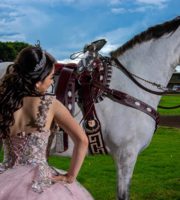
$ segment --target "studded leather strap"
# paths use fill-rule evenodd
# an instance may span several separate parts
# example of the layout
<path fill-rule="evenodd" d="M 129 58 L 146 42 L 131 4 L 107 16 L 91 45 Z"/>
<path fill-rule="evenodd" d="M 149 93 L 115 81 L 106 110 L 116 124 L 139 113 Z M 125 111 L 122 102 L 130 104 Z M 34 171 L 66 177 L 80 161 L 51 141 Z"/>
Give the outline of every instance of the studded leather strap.
<path fill-rule="evenodd" d="M 153 118 L 156 122 L 156 127 L 159 122 L 159 114 L 154 108 L 140 100 L 127 94 L 117 90 L 108 88 L 103 85 L 100 84 L 96 82 L 92 84 L 95 86 L 93 87 L 97 87 L 104 91 L 105 96 L 110 97 L 108 98 L 112 99 L 112 100 L 124 105 L 134 108 L 143 112 L 147 114 Z"/>

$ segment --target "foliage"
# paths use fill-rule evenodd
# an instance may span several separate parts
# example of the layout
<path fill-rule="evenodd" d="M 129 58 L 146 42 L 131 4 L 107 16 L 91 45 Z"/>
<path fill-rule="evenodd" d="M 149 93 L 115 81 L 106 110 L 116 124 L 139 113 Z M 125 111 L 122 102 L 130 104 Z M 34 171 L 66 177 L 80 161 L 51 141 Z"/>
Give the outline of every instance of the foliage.
<path fill-rule="evenodd" d="M 28 46 L 29 46 L 29 44 L 22 42 L 1 42 L 0 40 L 0 60 L 3 61 L 14 61 L 15 58 L 20 50 Z"/>

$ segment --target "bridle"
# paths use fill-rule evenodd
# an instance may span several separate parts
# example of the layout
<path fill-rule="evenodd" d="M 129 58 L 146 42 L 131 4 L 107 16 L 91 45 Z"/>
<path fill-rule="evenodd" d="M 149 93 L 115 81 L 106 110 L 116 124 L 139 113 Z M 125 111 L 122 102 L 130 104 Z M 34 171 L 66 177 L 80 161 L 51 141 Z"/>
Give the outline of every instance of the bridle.
<path fill-rule="evenodd" d="M 138 86 L 142 89 L 152 94 L 156 95 L 160 95 L 160 96 L 164 95 L 173 94 L 180 94 L 180 92 L 176 91 L 166 87 L 162 86 L 161 85 L 154 82 L 149 81 L 142 78 L 136 75 L 129 72 L 122 64 L 117 58 L 111 58 L 113 66 L 115 66 L 119 69 L 132 81 Z M 145 82 L 157 87 L 159 89 L 164 90 L 161 92 L 152 90 L 144 86 L 133 77 L 135 77 L 140 79 L 144 81 L 145 81 Z M 113 63 L 114 61 L 114 65 Z"/>
<path fill-rule="evenodd" d="M 180 94 L 180 91 L 178 91 L 162 86 L 161 85 L 154 82 L 149 81 L 142 78 L 134 74 L 133 74 L 126 69 L 120 61 L 116 58 L 111 58 L 112 62 L 112 65 L 116 67 L 122 71 L 125 75 L 139 87 L 147 92 L 151 93 L 151 94 L 163 96 L 163 95 L 174 94 Z M 148 88 L 144 86 L 134 78 L 135 77 L 141 80 L 145 81 L 145 82 L 157 87 L 159 89 L 163 90 L 162 92 L 158 91 L 155 91 Z M 176 106 L 169 107 L 163 106 L 158 106 L 159 108 L 168 109 L 172 109 L 179 108 L 180 106 L 180 105 L 176 105 Z"/>

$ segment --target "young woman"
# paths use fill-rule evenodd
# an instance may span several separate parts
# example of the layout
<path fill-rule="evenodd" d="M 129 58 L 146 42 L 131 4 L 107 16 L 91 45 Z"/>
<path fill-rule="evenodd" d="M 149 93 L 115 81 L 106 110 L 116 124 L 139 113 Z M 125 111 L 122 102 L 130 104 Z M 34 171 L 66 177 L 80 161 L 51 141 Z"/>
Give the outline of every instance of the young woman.
<path fill-rule="evenodd" d="M 46 91 L 53 82 L 54 68 L 55 59 L 48 53 L 44 51 L 39 47 L 30 46 L 22 50 L 17 57 L 13 65 L 9 66 L 6 73 L 0 81 L 0 137 L 3 143 L 4 153 L 4 160 L 0 167 L 0 200 L 87 200 L 93 200 L 91 196 L 76 180 L 77 176 L 82 164 L 87 151 L 88 143 L 87 137 L 82 129 L 74 119 L 69 112 L 54 96 L 46 94 Z M 58 170 L 53 168 L 48 165 L 46 156 L 49 137 L 51 133 L 50 128 L 54 121 L 69 134 L 74 142 L 74 149 L 69 169 L 66 174 L 61 174 Z"/>

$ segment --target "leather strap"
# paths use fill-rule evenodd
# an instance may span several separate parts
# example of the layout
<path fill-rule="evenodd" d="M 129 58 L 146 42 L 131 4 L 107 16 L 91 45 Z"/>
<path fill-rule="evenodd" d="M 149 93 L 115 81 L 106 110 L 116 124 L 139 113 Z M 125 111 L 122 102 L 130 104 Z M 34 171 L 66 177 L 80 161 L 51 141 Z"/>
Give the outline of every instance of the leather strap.
<path fill-rule="evenodd" d="M 107 154 L 108 152 L 105 146 L 102 134 L 100 122 L 98 118 L 96 113 L 93 99 L 91 95 L 91 85 L 87 83 L 85 83 L 81 85 L 81 89 L 80 94 L 82 98 L 81 97 L 81 102 L 80 102 L 83 113 L 83 120 L 84 118 L 83 126 L 88 137 L 89 141 L 89 150 L 91 153 L 92 154 Z M 87 125 L 92 122 L 91 121 L 96 124 L 93 126 Z"/>
<path fill-rule="evenodd" d="M 56 90 L 56 95 L 58 100 L 59 100 L 63 103 L 64 103 L 66 90 L 67 90 L 67 84 L 69 81 L 71 77 L 74 70 L 75 69 L 64 67 L 63 68 L 63 69 L 60 74 Z"/>
<path fill-rule="evenodd" d="M 92 84 L 94 85 L 92 86 L 97 87 L 103 90 L 105 95 L 114 101 L 115 101 L 121 104 L 134 108 L 143 112 L 147 114 L 153 118 L 156 122 L 156 126 L 159 122 L 159 115 L 157 111 L 154 108 L 140 100 L 127 94 L 113 89 L 107 88 L 103 85 L 100 84 L 96 82 Z"/>
<path fill-rule="evenodd" d="M 60 68 L 61 69 L 59 78 L 58 83 L 56 90 L 56 95 L 57 99 L 63 103 L 67 108 L 68 106 L 66 105 L 65 104 L 69 103 L 67 97 L 66 99 L 66 94 L 68 87 L 68 83 L 73 73 L 74 70 L 75 69 L 64 66 Z M 58 134 L 56 136 L 56 150 L 57 148 L 59 153 L 66 151 L 68 148 L 68 137 L 67 133 L 64 132 L 64 130 L 60 129 Z M 60 148 L 60 144 L 62 145 L 63 142 L 63 147 Z"/>
<path fill-rule="evenodd" d="M 117 58 L 112 58 L 111 60 L 115 62 L 115 63 L 118 68 L 119 69 L 132 81 L 138 86 L 142 89 L 148 92 L 156 95 L 160 95 L 161 97 L 161 95 L 174 94 L 180 94 L 180 92 L 177 91 L 173 91 L 169 89 L 169 90 L 161 92 L 152 90 L 145 87 L 134 78 L 131 74 L 122 64 Z"/>

